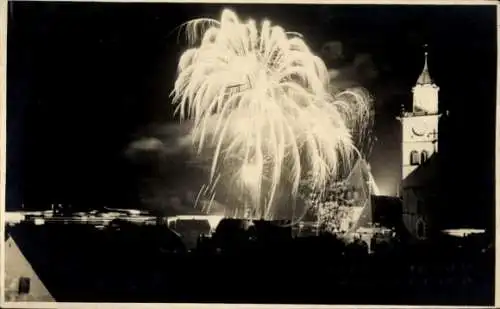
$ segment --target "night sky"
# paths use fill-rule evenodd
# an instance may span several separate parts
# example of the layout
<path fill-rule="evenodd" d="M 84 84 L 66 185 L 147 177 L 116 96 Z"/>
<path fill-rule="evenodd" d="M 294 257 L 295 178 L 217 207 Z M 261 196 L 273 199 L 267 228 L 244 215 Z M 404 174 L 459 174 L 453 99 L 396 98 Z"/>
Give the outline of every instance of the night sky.
<path fill-rule="evenodd" d="M 377 142 L 370 160 L 375 179 L 385 194 L 395 194 L 400 176 L 400 126 L 395 118 L 402 104 L 411 105 L 411 89 L 423 67 L 423 44 L 428 44 L 430 73 L 440 88 L 440 108 L 450 110 L 450 118 L 442 122 L 439 146 L 451 168 L 447 187 L 463 194 L 454 198 L 455 217 L 491 223 L 494 205 L 494 128 L 496 77 L 496 6 L 435 6 L 259 5 L 171 4 L 14 2 L 9 6 L 8 32 L 7 153 L 7 209 L 18 209 L 23 201 L 27 207 L 47 208 L 50 203 L 69 203 L 91 207 L 102 205 L 126 207 L 141 207 L 140 196 L 146 182 L 140 183 L 140 177 L 150 179 L 160 170 L 163 176 L 159 191 L 187 177 L 182 162 L 183 156 L 170 151 L 168 139 L 178 133 L 173 117 L 169 94 L 173 86 L 178 58 L 186 46 L 175 28 L 185 21 L 202 16 L 218 18 L 223 7 L 234 8 L 241 18 L 268 19 L 288 30 L 302 33 L 313 51 L 322 56 L 329 67 L 340 70 L 339 84 L 365 86 L 375 97 Z M 133 142 L 144 136 L 159 138 L 165 145 L 161 158 L 154 154 L 130 155 L 128 149 Z M 328 52 L 325 43 L 341 41 L 341 56 L 338 48 Z"/>

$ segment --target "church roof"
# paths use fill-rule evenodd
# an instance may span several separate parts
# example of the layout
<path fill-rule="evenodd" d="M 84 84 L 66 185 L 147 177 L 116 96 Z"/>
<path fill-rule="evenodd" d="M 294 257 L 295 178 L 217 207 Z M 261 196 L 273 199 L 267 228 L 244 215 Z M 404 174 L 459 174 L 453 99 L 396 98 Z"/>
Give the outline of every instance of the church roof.
<path fill-rule="evenodd" d="M 370 167 L 368 163 L 365 159 L 361 158 L 356 161 L 356 162 L 352 168 L 349 175 L 347 177 L 346 181 L 352 186 L 358 189 L 362 189 L 365 193 L 369 194 L 369 192 L 375 194 L 379 194 L 379 189 L 371 172 Z"/>
<path fill-rule="evenodd" d="M 355 187 L 360 188 L 364 188 L 368 179 L 369 170 L 366 161 L 362 159 L 359 159 L 354 165 L 351 170 L 346 180 L 349 184 Z"/>
<path fill-rule="evenodd" d="M 428 54 L 429 53 L 425 52 L 425 61 L 423 70 L 420 75 L 417 81 L 417 85 L 432 85 L 433 83 L 433 81 L 430 75 L 428 68 L 427 56 Z"/>
<path fill-rule="evenodd" d="M 442 166 L 440 163 L 441 159 L 440 158 L 439 153 L 434 153 L 429 159 L 417 168 L 404 179 L 402 183 L 402 188 L 415 187 L 437 187 L 433 185 L 440 183 L 439 182 L 441 178 L 439 170 L 440 170 Z"/>

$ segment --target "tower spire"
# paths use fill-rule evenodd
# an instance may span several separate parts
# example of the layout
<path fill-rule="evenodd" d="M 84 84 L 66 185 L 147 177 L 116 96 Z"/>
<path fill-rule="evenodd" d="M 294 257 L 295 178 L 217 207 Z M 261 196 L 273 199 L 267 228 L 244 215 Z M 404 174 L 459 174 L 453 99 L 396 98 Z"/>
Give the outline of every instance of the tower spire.
<path fill-rule="evenodd" d="M 425 57 L 423 70 L 421 73 L 417 81 L 417 85 L 433 84 L 433 82 L 428 69 L 428 57 L 427 44 L 424 44 L 424 59 Z"/>

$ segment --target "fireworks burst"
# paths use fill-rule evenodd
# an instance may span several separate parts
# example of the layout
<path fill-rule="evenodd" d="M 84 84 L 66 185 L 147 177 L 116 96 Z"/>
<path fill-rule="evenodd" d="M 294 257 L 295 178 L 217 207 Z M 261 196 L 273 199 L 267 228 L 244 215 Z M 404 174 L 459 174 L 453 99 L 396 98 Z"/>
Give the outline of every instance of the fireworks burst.
<path fill-rule="evenodd" d="M 172 93 L 176 111 L 182 119 L 193 120 L 192 137 L 200 155 L 208 151 L 211 158 L 210 184 L 213 188 L 216 182 L 223 183 L 242 204 L 250 205 L 259 216 L 271 219 L 279 198 L 280 187 L 287 186 L 293 197 L 297 195 L 300 180 L 307 173 L 313 173 L 313 187 L 322 191 L 328 180 L 336 175 L 341 162 L 349 162 L 356 145 L 352 133 L 366 123 L 368 99 L 363 92 L 345 91 L 334 96 L 330 92 L 327 68 L 322 60 L 311 52 L 300 34 L 287 32 L 279 26 L 272 26 L 269 20 L 264 20 L 259 28 L 253 20 L 242 22 L 234 12 L 226 9 L 222 13 L 220 21 L 206 18 L 193 20 L 184 25 L 191 46 L 180 58 L 178 67 L 179 73 Z"/>

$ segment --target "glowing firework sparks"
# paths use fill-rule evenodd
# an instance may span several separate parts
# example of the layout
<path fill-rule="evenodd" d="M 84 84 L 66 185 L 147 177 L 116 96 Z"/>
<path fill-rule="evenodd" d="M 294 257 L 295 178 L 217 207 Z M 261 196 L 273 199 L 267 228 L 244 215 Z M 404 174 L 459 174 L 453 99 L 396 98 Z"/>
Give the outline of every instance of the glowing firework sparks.
<path fill-rule="evenodd" d="M 340 163 L 349 161 L 354 147 L 350 131 L 365 116 L 366 99 L 362 93 L 349 91 L 333 96 L 329 93 L 327 69 L 323 61 L 312 53 L 300 34 L 287 32 L 265 20 L 259 29 L 253 19 L 242 23 L 235 13 L 227 9 L 222 12 L 221 20 L 197 19 L 185 24 L 190 42 L 195 46 L 184 52 L 179 61 L 179 73 L 172 93 L 181 119 L 193 120 L 192 136 L 199 153 L 209 148 L 212 159 L 210 185 L 222 174 L 237 185 L 232 191 L 235 196 L 248 196 L 244 203 L 250 203 L 256 212 L 268 219 L 273 216 L 273 205 L 277 204 L 279 186 L 290 185 L 291 196 L 296 196 L 301 178 L 308 172 L 314 175 L 313 186 L 321 191 L 330 177 L 335 176 Z"/>

